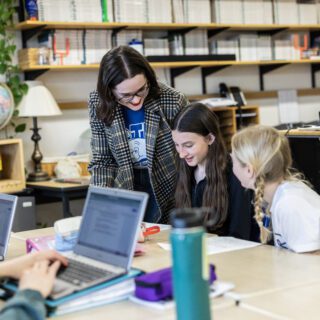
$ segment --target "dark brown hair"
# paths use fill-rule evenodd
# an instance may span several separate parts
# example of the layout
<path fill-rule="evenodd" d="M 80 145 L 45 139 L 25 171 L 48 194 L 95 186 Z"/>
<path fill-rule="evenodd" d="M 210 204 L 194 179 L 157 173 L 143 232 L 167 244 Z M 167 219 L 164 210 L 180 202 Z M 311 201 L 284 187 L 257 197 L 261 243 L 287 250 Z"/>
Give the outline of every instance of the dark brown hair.
<path fill-rule="evenodd" d="M 214 113 L 201 103 L 191 103 L 179 113 L 174 122 L 173 129 L 182 132 L 189 132 L 198 134 L 205 137 L 210 133 L 215 136 L 215 140 L 209 147 L 206 159 L 206 179 L 207 181 L 203 196 L 202 203 L 202 207 L 211 207 L 210 212 L 207 218 L 215 230 L 221 227 L 226 220 L 228 209 L 228 194 L 226 170 L 227 164 L 227 153 L 225 145 L 220 132 L 218 121 Z M 178 178 L 175 196 L 177 208 L 191 207 L 191 190 L 194 168 L 188 166 L 184 159 L 177 159 L 178 171 Z"/>
<path fill-rule="evenodd" d="M 155 98 L 159 96 L 160 89 L 154 72 L 149 63 L 141 54 L 131 47 L 125 46 L 119 46 L 107 52 L 102 59 L 100 65 L 97 85 L 97 89 L 100 100 L 100 104 L 97 110 L 97 117 L 107 124 L 109 127 L 113 121 L 115 108 L 118 104 L 112 90 L 119 84 L 125 80 L 134 77 L 139 74 L 143 74 L 145 76 L 149 86 L 149 92 L 146 99 Z"/>

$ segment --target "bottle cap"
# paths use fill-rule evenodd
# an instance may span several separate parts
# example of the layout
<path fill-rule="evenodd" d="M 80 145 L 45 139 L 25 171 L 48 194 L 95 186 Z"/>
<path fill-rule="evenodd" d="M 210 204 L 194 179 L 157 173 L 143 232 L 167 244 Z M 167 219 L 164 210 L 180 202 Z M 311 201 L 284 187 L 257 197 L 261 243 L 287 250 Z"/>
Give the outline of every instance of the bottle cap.
<path fill-rule="evenodd" d="M 172 212 L 171 217 L 171 224 L 173 228 L 184 228 L 199 227 L 204 225 L 204 216 L 203 212 L 204 211 L 199 208 L 186 208 L 182 209 L 177 209 Z"/>

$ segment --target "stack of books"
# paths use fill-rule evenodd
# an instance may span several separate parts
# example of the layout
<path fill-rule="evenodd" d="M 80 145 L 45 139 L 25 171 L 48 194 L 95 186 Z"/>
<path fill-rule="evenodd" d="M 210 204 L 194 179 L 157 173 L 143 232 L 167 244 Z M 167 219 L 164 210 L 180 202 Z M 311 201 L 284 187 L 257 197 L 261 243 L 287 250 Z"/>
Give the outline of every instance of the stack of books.
<path fill-rule="evenodd" d="M 149 22 L 148 21 L 147 10 L 146 5 L 144 0 L 119 0 L 114 2 L 114 13 L 115 21 L 118 22 L 143 23 Z"/>
<path fill-rule="evenodd" d="M 204 55 L 209 54 L 207 31 L 204 29 L 196 29 L 188 32 L 184 35 L 185 50 L 184 50 L 186 55 Z"/>
<path fill-rule="evenodd" d="M 316 24 L 318 23 L 317 12 L 317 4 L 316 0 L 306 0 L 308 1 L 303 0 L 299 0 L 298 3 L 298 15 L 299 13 L 298 19 L 300 24 Z"/>
<path fill-rule="evenodd" d="M 184 0 L 183 3 L 183 9 L 184 19 L 185 23 L 210 23 L 211 21 L 211 13 L 210 0 Z"/>
<path fill-rule="evenodd" d="M 272 0 L 243 0 L 243 23 L 246 24 L 271 24 L 273 23 Z"/>
<path fill-rule="evenodd" d="M 160 0 L 162 1 L 156 0 L 147 0 L 147 18 L 149 23 L 172 23 L 172 15 L 171 0 Z"/>
<path fill-rule="evenodd" d="M 212 4 L 212 12 L 213 22 L 219 23 L 230 24 L 242 24 L 243 22 L 243 12 L 242 1 L 236 0 L 214 0 Z"/>
<path fill-rule="evenodd" d="M 149 39 L 144 39 L 144 52 L 145 56 L 157 56 L 155 55 L 162 56 L 166 56 L 170 55 L 170 53 L 168 39 L 164 39 L 148 38 Z"/>
<path fill-rule="evenodd" d="M 298 14 L 298 8 L 297 1 L 295 0 L 275 0 L 274 3 L 274 22 L 278 24 L 297 24 L 299 23 Z"/>

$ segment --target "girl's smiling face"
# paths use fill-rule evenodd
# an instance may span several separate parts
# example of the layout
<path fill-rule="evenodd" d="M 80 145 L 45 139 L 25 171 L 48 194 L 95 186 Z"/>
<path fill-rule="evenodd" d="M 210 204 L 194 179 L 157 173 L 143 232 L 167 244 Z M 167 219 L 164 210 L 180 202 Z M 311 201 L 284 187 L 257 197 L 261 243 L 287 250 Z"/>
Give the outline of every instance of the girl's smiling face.
<path fill-rule="evenodd" d="M 209 144 L 210 146 L 213 142 L 215 137 L 211 134 L 205 137 L 201 135 L 195 133 L 187 132 L 180 132 L 177 130 L 172 130 L 172 137 L 175 144 L 176 149 L 181 159 L 184 159 L 188 165 L 193 167 L 204 164 L 208 153 Z"/>

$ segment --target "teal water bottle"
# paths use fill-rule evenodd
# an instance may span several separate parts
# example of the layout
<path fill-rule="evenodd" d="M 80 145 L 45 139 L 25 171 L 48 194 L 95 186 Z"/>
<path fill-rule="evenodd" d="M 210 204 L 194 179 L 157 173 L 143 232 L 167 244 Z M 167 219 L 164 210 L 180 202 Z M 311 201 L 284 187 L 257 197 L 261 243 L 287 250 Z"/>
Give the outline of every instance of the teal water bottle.
<path fill-rule="evenodd" d="M 203 224 L 203 215 L 199 209 L 180 209 L 173 212 L 171 219 L 172 227 L 171 236 L 170 236 L 172 248 L 173 272 L 173 293 L 176 304 L 177 320 L 211 320 L 210 310 L 209 289 L 209 265 L 206 259 L 205 234 Z"/>

